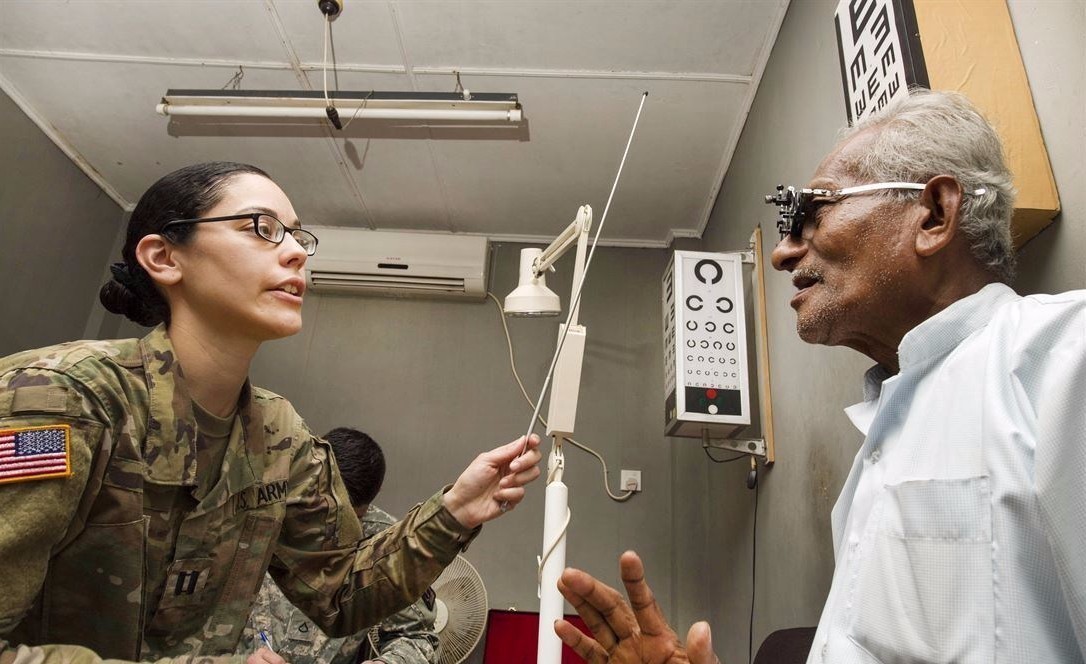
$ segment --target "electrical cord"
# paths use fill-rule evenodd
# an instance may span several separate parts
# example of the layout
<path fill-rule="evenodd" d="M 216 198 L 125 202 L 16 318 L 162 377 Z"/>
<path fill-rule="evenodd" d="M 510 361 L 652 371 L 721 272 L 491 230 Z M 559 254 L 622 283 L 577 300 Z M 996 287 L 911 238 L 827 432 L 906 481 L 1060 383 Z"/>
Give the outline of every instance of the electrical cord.
<path fill-rule="evenodd" d="M 707 444 L 703 444 L 703 449 L 708 458 L 715 463 L 728 463 L 745 458 L 749 458 L 748 455 L 741 453 L 726 459 L 719 459 L 713 456 L 710 452 L 711 447 Z"/>
<path fill-rule="evenodd" d="M 335 84 L 337 93 L 339 89 L 338 76 L 338 69 L 336 66 L 336 59 L 331 27 L 332 17 L 326 16 L 325 25 L 324 52 L 322 60 L 323 66 L 323 92 L 327 107 L 335 109 L 329 98 L 327 77 L 328 69 L 328 56 L 329 44 L 332 44 L 333 73 L 335 77 Z M 372 89 L 367 94 L 355 108 L 346 123 L 336 129 L 346 130 L 355 119 L 360 111 L 366 107 L 369 99 L 372 94 Z M 338 122 L 338 112 L 335 121 Z"/>
<path fill-rule="evenodd" d="M 752 530 L 752 564 L 751 568 L 752 578 L 751 602 L 748 637 L 748 662 L 753 663 L 753 631 L 756 591 L 756 547 L 757 525 L 758 505 L 759 487 L 757 482 L 754 487 L 754 510 Z"/>
<path fill-rule="evenodd" d="M 528 405 L 535 411 L 537 405 L 528 394 L 516 369 L 512 342 L 501 303 L 493 293 L 487 292 L 488 296 L 498 308 L 500 320 L 506 337 L 510 364 L 513 375 Z M 616 495 L 611 492 L 608 483 L 608 474 L 607 465 L 604 459 L 599 453 L 587 446 L 571 438 L 564 439 L 576 447 L 596 457 L 602 465 L 603 471 L 603 482 L 606 493 L 613 500 L 617 502 L 624 502 L 634 495 L 634 491 L 625 490 L 624 495 Z M 540 414 L 535 417 L 546 428 L 547 422 Z"/>
<path fill-rule="evenodd" d="M 323 55 L 322 59 L 323 79 L 323 91 L 325 100 L 327 106 L 331 107 L 332 105 L 329 98 L 328 91 L 327 75 L 328 69 L 328 49 L 331 36 L 331 16 L 325 16 L 325 26 L 323 44 Z"/>

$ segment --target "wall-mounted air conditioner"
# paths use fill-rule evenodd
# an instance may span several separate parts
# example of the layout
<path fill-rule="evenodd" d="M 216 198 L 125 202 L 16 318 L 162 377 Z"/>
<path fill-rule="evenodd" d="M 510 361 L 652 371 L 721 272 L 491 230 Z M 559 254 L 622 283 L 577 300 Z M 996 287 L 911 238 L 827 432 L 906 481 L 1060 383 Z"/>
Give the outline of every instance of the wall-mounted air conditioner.
<path fill-rule="evenodd" d="M 308 259 L 306 265 L 307 287 L 315 292 L 331 292 L 349 294 L 403 297 L 445 297 L 483 299 L 486 295 L 489 247 L 486 236 L 375 231 L 338 227 L 308 227 L 319 239 L 317 254 Z"/>

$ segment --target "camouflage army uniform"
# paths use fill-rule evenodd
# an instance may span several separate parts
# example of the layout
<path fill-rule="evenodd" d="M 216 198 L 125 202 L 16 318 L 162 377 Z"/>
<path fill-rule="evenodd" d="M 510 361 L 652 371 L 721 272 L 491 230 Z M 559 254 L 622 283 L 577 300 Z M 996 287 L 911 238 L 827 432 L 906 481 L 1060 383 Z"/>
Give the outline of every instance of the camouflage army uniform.
<path fill-rule="evenodd" d="M 289 598 L 330 635 L 353 634 L 410 605 L 472 537 L 443 506 L 439 493 L 411 511 L 399 524 L 360 545 L 362 532 L 326 443 L 314 437 L 285 399 L 245 383 L 221 468 L 196 466 L 201 438 L 195 427 L 191 401 L 165 329 L 161 325 L 141 340 L 81 341 L 0 358 L 0 437 L 20 436 L 35 427 L 63 435 L 71 476 L 10 483 L 0 478 L 0 664 L 85 664 L 104 657 L 128 660 L 195 659 L 234 653 L 261 581 L 268 570 Z"/>
<path fill-rule="evenodd" d="M 391 664 L 438 664 L 438 638 L 434 630 L 434 599 L 432 590 L 406 609 L 386 619 L 374 629 L 377 652 L 373 651 L 367 638 L 368 630 L 343 638 L 330 638 L 322 632 L 299 610 L 290 604 L 269 575 L 265 578 L 241 643 L 243 650 L 250 641 L 253 649 L 261 647 L 259 632 L 263 629 L 272 642 L 275 651 L 291 664 L 353 664 L 357 661 L 375 660 Z M 371 504 L 361 521 L 364 537 L 371 537 L 383 531 L 395 523 L 395 518 Z"/>

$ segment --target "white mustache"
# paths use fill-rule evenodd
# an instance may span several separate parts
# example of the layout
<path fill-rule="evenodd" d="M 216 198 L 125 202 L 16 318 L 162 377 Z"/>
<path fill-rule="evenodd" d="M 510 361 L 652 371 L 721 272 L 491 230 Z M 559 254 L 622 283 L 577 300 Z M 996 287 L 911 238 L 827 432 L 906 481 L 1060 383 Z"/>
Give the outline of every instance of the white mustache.
<path fill-rule="evenodd" d="M 820 271 L 809 267 L 801 267 L 803 268 L 798 268 L 792 272 L 792 280 L 794 284 L 801 280 L 813 280 L 816 282 L 823 282 L 823 276 Z"/>

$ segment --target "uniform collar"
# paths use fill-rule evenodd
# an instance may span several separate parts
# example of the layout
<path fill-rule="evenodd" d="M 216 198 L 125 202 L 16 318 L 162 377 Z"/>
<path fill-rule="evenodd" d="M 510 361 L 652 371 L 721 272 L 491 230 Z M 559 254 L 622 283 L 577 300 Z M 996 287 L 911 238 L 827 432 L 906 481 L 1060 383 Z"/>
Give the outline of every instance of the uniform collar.
<path fill-rule="evenodd" d="M 139 342 L 149 397 L 146 439 L 143 450 L 147 480 L 161 484 L 197 486 L 196 430 L 191 397 L 187 389 L 182 368 L 178 361 L 164 325 L 159 325 Z M 228 492 L 235 493 L 252 485 L 262 476 L 265 447 L 263 423 L 259 407 L 253 402 L 251 384 L 246 380 L 239 397 L 238 413 L 227 454 L 242 457 L 241 464 L 235 461 L 225 464 Z"/>
<path fill-rule="evenodd" d="M 906 334 L 899 345 L 898 353 L 900 369 L 903 373 L 909 368 L 930 359 L 940 357 L 948 353 L 974 332 L 986 326 L 1001 305 L 1020 298 L 1010 287 L 1000 283 L 992 283 L 973 294 L 954 302 L 949 306 L 921 323 Z"/>

